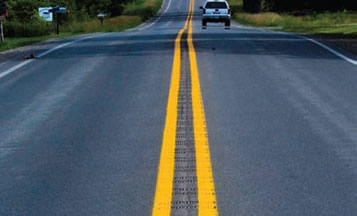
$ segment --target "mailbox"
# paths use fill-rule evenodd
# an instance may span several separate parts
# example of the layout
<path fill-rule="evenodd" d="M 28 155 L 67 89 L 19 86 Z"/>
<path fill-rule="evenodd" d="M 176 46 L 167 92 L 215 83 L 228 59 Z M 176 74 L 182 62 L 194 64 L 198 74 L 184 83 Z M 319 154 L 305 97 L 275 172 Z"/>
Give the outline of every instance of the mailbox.
<path fill-rule="evenodd" d="M 59 32 L 59 25 L 60 21 L 59 23 L 60 15 L 58 14 L 65 14 L 67 12 L 65 7 L 61 7 L 57 6 L 58 7 L 54 7 L 48 11 L 51 13 L 57 14 L 56 15 L 56 33 L 58 36 Z"/>
<path fill-rule="evenodd" d="M 104 18 L 107 17 L 107 14 L 103 13 L 99 13 L 97 16 L 103 26 Z"/>
<path fill-rule="evenodd" d="M 67 12 L 66 8 L 65 7 L 61 7 L 57 6 L 58 7 L 54 7 L 48 11 L 54 13 L 59 13 L 63 14 Z"/>
<path fill-rule="evenodd" d="M 66 8 L 64 7 L 59 7 L 58 11 L 56 12 L 58 13 L 62 13 L 62 14 L 66 13 Z"/>
<path fill-rule="evenodd" d="M 107 14 L 103 13 L 99 13 L 97 16 L 98 18 L 102 18 L 107 17 Z"/>

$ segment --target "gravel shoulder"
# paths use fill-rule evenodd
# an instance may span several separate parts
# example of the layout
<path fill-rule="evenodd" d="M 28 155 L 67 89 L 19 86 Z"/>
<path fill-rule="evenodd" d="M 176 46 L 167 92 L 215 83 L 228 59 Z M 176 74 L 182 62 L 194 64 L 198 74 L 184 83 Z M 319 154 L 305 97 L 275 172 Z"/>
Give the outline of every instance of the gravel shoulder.
<path fill-rule="evenodd" d="M 319 39 L 325 41 L 349 52 L 355 55 L 357 55 L 357 38 L 344 38 L 333 36 L 320 35 L 316 37 Z"/>
<path fill-rule="evenodd" d="M 44 50 L 52 48 L 52 47 L 61 42 L 65 40 L 66 39 L 49 39 L 49 40 L 42 42 L 24 46 L 9 50 L 1 52 L 0 53 L 0 63 L 8 60 L 15 59 L 22 59 L 31 54 L 35 55 L 43 51 Z"/>
<path fill-rule="evenodd" d="M 62 43 L 68 42 L 79 38 L 84 37 L 95 34 L 99 34 L 97 33 L 93 33 L 91 34 L 81 34 L 79 35 L 60 38 L 52 38 L 45 41 L 36 43 L 29 45 L 23 46 L 16 48 L 0 52 L 0 64 L 5 61 L 14 59 L 16 60 L 23 59 L 29 55 L 33 54 L 35 56 L 56 46 Z"/>
<path fill-rule="evenodd" d="M 82 35 L 72 36 L 64 38 L 52 38 L 45 41 L 12 49 L 6 51 L 0 52 L 0 72 L 4 71 L 28 59 L 35 58 L 40 54 L 49 50 L 61 44 L 75 40 L 86 36 L 92 35 L 94 34 L 84 34 Z"/>

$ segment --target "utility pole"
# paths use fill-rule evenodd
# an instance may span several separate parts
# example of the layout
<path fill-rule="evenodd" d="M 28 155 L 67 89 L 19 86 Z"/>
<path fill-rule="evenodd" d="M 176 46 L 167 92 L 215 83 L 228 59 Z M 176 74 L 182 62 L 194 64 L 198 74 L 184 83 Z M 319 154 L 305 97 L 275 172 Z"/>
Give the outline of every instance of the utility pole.
<path fill-rule="evenodd" d="M 0 4 L 0 42 L 3 42 L 4 40 L 4 34 L 3 25 L 3 21 L 8 14 L 7 8 L 4 2 L 5 1 L 1 1 Z"/>
<path fill-rule="evenodd" d="M 4 40 L 3 25 L 2 19 L 0 16 L 0 41 L 3 42 Z"/>

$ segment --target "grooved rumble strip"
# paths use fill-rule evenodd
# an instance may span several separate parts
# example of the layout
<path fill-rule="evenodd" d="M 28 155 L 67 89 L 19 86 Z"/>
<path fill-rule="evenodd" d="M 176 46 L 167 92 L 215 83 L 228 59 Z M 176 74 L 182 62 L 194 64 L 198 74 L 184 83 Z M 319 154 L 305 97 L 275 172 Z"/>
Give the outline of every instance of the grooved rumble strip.
<path fill-rule="evenodd" d="M 170 216 L 171 206 L 172 192 L 174 172 L 174 163 L 176 135 L 177 113 L 178 93 L 179 89 L 180 69 L 180 54 L 181 56 L 180 43 L 184 28 L 179 33 L 175 41 L 175 49 L 172 73 L 169 95 L 166 118 L 161 151 L 157 182 L 152 214 L 154 216 Z"/>
<path fill-rule="evenodd" d="M 178 105 L 177 110 L 178 115 L 177 128 L 175 154 L 174 187 L 173 192 L 171 216 L 196 216 L 198 207 L 197 190 L 196 162 L 195 157 L 195 147 L 193 129 L 193 119 L 191 89 L 192 89 L 191 82 L 191 76 L 187 40 L 187 32 L 183 36 L 181 44 L 181 74 Z"/>
<path fill-rule="evenodd" d="M 194 136 L 196 155 L 196 172 L 197 176 L 198 198 L 199 203 L 198 214 L 200 216 L 217 216 L 218 214 L 215 191 L 214 182 L 210 157 L 209 143 L 208 141 L 204 108 L 200 85 L 199 74 L 197 63 L 195 50 L 194 48 L 192 35 L 193 30 L 192 25 L 192 13 L 194 5 L 194 0 L 191 0 L 191 7 L 190 11 L 191 13 L 189 25 L 188 35 L 187 44 L 188 42 L 190 64 L 191 68 L 192 92 L 192 104 L 194 128 Z"/>
<path fill-rule="evenodd" d="M 171 212 L 172 191 L 173 187 L 174 169 L 175 146 L 176 138 L 177 116 L 177 109 L 178 101 L 179 87 L 181 64 L 181 50 L 180 46 L 181 40 L 183 33 L 187 28 L 189 20 L 188 16 L 185 25 L 179 32 L 177 37 L 175 41 L 174 56 L 171 79 L 170 87 L 164 131 L 163 136 L 162 147 L 160 156 L 160 160 L 154 200 L 152 212 L 152 216 L 170 216 Z"/>
<path fill-rule="evenodd" d="M 185 25 L 180 31 L 175 41 L 175 47 L 171 81 L 163 139 L 156 189 L 152 213 L 153 216 L 172 216 L 181 215 L 218 216 L 218 214 L 209 148 L 203 103 L 201 93 L 197 63 L 192 37 L 192 17 L 194 4 L 194 0 L 191 0 L 189 12 Z M 182 39 L 184 32 L 188 29 L 187 39 Z"/>

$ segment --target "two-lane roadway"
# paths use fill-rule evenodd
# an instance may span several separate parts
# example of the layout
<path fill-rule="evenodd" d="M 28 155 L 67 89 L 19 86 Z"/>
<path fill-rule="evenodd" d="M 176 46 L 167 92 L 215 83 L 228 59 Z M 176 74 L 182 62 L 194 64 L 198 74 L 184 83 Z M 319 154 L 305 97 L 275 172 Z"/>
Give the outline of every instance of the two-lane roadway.
<path fill-rule="evenodd" d="M 224 24 L 208 24 L 208 29 L 202 29 L 199 6 L 203 4 L 203 0 L 166 0 L 160 15 L 136 29 L 119 33 L 98 34 L 68 39 L 69 43 L 53 49 L 36 59 L 18 62 L 15 58 L 0 62 L 0 216 L 21 215 L 31 216 L 52 215 L 114 215 L 133 216 L 158 215 L 243 216 L 328 215 L 355 216 L 357 211 L 357 69 L 355 58 L 327 48 L 299 36 L 246 27 L 234 24 L 230 30 L 224 28 Z"/>

